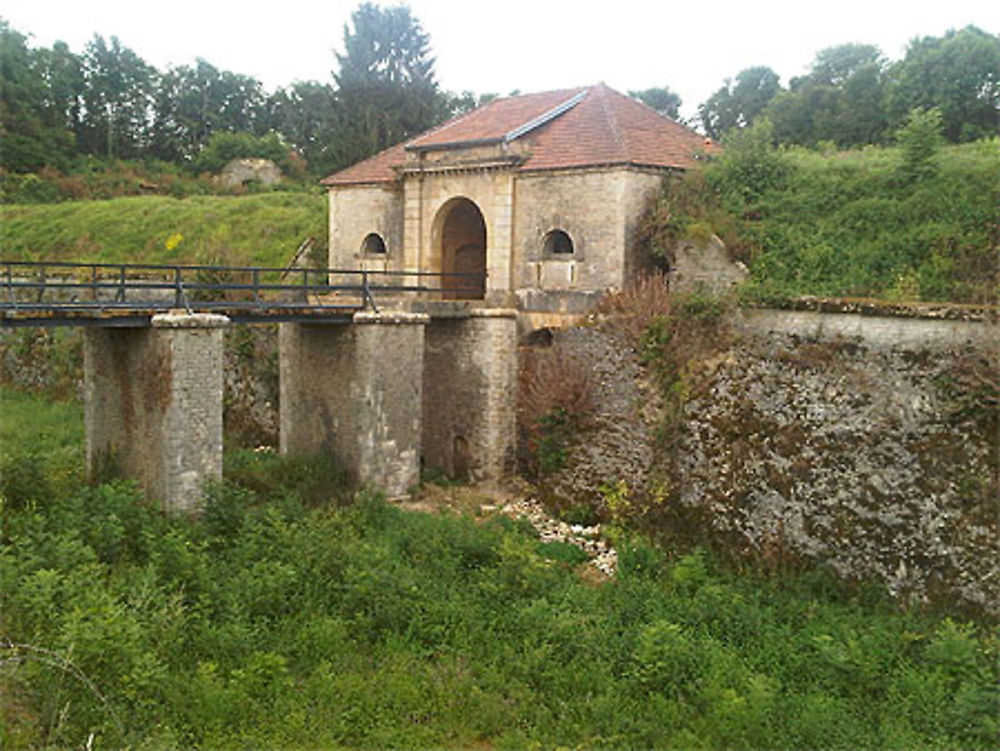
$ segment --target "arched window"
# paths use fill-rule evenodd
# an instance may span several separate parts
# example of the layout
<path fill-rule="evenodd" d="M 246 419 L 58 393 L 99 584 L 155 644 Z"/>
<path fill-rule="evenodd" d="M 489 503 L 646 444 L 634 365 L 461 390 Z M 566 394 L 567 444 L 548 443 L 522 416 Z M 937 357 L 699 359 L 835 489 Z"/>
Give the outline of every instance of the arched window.
<path fill-rule="evenodd" d="M 545 235 L 543 247 L 543 252 L 547 255 L 571 255 L 574 251 L 574 245 L 572 240 L 566 232 L 557 229 L 549 232 Z"/>
<path fill-rule="evenodd" d="M 383 255 L 387 253 L 387 248 L 384 239 L 377 233 L 369 233 L 364 239 L 362 246 L 362 252 L 367 255 Z"/>

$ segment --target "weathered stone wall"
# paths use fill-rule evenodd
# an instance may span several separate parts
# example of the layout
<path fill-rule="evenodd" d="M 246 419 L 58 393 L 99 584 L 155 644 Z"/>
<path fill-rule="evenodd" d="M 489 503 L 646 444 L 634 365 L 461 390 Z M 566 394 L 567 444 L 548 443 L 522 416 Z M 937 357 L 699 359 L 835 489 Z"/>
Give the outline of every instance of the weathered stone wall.
<path fill-rule="evenodd" d="M 261 158 L 236 158 L 227 163 L 220 174 L 218 179 L 223 185 L 230 186 L 240 185 L 250 182 L 259 182 L 266 185 L 277 183 L 281 178 L 281 170 L 273 161 Z"/>
<path fill-rule="evenodd" d="M 331 188 L 329 192 L 329 267 L 340 269 L 355 269 L 361 267 L 377 269 L 406 269 L 403 244 L 403 196 L 401 190 L 393 186 L 374 185 Z M 365 237 L 372 232 L 379 234 L 385 242 L 387 253 L 381 257 L 362 253 L 362 247 Z"/>
<path fill-rule="evenodd" d="M 280 373 L 280 448 L 282 452 L 309 453 L 329 451 L 343 464 L 355 482 L 380 487 L 391 497 L 405 496 L 419 480 L 422 403 L 421 367 L 427 316 L 407 313 L 372 314 L 358 313 L 352 325 L 320 324 L 282 324 L 279 331 Z"/>
<path fill-rule="evenodd" d="M 704 292 L 717 295 L 724 294 L 743 281 L 749 276 L 749 271 L 744 264 L 732 260 L 725 246 L 717 236 L 713 235 L 701 241 L 690 240 L 679 242 L 673 250 L 669 265 L 668 278 L 670 289 L 675 292 L 687 293 L 694 292 Z"/>
<path fill-rule="evenodd" d="M 519 306 L 551 312 L 575 312 L 588 299 L 585 294 L 621 286 L 647 263 L 636 241 L 637 224 L 650 194 L 655 193 L 663 177 L 660 171 L 623 167 L 519 173 L 513 171 L 511 163 L 449 163 L 486 157 L 472 149 L 466 153 L 425 155 L 424 163 L 408 165 L 401 186 L 355 186 L 330 188 L 330 266 L 402 269 L 438 272 L 443 269 L 441 225 L 442 208 L 454 198 L 467 198 L 481 211 L 486 229 L 487 263 L 487 301 L 493 306 L 513 305 L 516 293 Z M 570 256 L 544 253 L 544 236 L 556 228 L 565 232 L 573 239 L 574 251 Z M 378 232 L 385 240 L 389 253 L 383 257 L 366 256 L 361 251 L 362 240 L 369 232 Z"/>
<path fill-rule="evenodd" d="M 461 317 L 432 319 L 427 328 L 423 370 L 424 390 L 422 447 L 425 466 L 440 468 L 450 476 L 465 479 L 497 481 L 513 469 L 515 438 L 514 392 L 516 385 L 516 362 L 517 352 L 516 313 L 512 310 L 474 310 Z"/>
<path fill-rule="evenodd" d="M 202 484 L 208 479 L 222 476 L 222 404 L 223 382 L 222 327 L 229 323 L 225 317 L 212 315 L 157 315 L 149 328 L 104 328 L 87 330 L 84 345 L 84 389 L 87 463 L 91 474 L 113 467 L 138 479 L 148 497 L 161 500 L 168 511 L 186 512 L 195 510 L 202 499 Z"/>
<path fill-rule="evenodd" d="M 224 428 L 228 442 L 235 445 L 253 447 L 279 445 L 279 386 L 277 340 L 278 324 L 256 324 L 231 327 L 224 332 Z"/>
<path fill-rule="evenodd" d="M 558 501 L 607 502 L 608 490 L 624 480 L 635 509 L 693 527 L 675 531 L 713 538 L 729 549 L 766 560 L 806 559 L 828 563 L 844 577 L 882 580 L 895 595 L 913 602 L 942 595 L 1000 615 L 1000 520 L 996 410 L 962 408 L 962 399 L 947 388 L 955 375 L 974 367 L 999 373 L 997 324 L 797 311 L 753 311 L 734 321 L 735 343 L 690 373 L 691 394 L 666 441 L 655 439 L 659 419 L 649 411 L 651 390 L 622 342 L 597 329 L 577 329 L 564 338 L 593 364 L 598 417 L 571 451 L 569 466 L 546 483 Z"/>
<path fill-rule="evenodd" d="M 630 189 L 628 170 L 616 169 L 547 172 L 519 175 L 516 184 L 516 199 L 514 220 L 515 288 L 548 290 L 601 289 L 612 286 L 621 287 L 624 281 L 627 207 L 625 199 Z M 573 241 L 574 251 L 570 256 L 546 255 L 543 249 L 544 236 L 553 229 L 564 230 Z"/>

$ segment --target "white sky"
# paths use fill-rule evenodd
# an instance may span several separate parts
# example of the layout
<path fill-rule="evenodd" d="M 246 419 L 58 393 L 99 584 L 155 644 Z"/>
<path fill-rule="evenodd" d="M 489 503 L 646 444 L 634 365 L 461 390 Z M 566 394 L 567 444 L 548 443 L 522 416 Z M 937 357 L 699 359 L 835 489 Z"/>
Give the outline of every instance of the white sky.
<path fill-rule="evenodd" d="M 452 0 L 411 0 L 408 5 L 430 35 L 439 84 L 446 90 L 504 93 L 517 89 L 528 92 L 603 82 L 621 91 L 667 85 L 682 96 L 682 115 L 692 116 L 700 104 L 729 77 L 752 65 L 770 65 L 786 85 L 790 77 L 803 73 L 818 50 L 846 42 L 876 43 L 890 59 L 900 59 L 909 40 L 973 24 L 993 34 L 1000 33 L 1000 0 L 846 0 L 818 2 L 807 0 L 721 0 L 713 5 L 665 0 L 594 2 L 583 0 L 505 0 L 493 3 Z M 269 91 L 297 80 L 329 81 L 335 62 L 333 50 L 342 48 L 343 27 L 359 0 L 288 0 L 266 1 L 173 0 L 152 3 L 133 0 L 3 0 L 0 13 L 18 31 L 31 35 L 31 46 L 48 46 L 61 39 L 79 54 L 94 33 L 116 37 L 160 71 L 172 64 L 191 64 L 199 56 L 219 68 L 257 77 Z"/>

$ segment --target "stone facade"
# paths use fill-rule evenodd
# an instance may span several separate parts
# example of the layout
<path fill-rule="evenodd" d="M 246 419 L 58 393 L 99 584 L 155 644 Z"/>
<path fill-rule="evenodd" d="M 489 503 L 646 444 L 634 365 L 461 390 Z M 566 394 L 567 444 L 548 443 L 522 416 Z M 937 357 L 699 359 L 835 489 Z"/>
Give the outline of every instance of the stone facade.
<path fill-rule="evenodd" d="M 595 294 L 610 288 L 620 288 L 646 264 L 635 240 L 635 227 L 649 197 L 658 189 L 663 172 L 624 167 L 518 174 L 505 168 L 466 169 L 406 175 L 400 190 L 382 185 L 338 186 L 330 187 L 330 267 L 437 272 L 449 270 L 444 255 L 446 214 L 457 201 L 470 201 L 481 213 L 486 235 L 486 304 L 515 305 L 520 311 L 577 315 L 591 308 Z M 546 236 L 553 231 L 564 231 L 572 241 L 572 253 L 546 252 Z M 375 232 L 385 241 L 385 254 L 365 252 L 365 238 Z"/>
<path fill-rule="evenodd" d="M 149 328 L 96 328 L 87 330 L 84 345 L 84 381 L 87 464 L 92 476 L 110 468 L 138 478 L 148 498 L 160 500 L 169 512 L 191 512 L 201 503 L 204 480 L 222 476 L 222 453 L 223 327 L 229 324 L 226 317 L 206 314 L 184 315 L 155 315 Z"/>
<path fill-rule="evenodd" d="M 567 322 L 588 311 L 605 290 L 622 287 L 652 262 L 636 241 L 639 219 L 666 174 L 692 167 L 713 145 L 701 135 L 602 85 L 499 99 L 326 178 L 330 205 L 330 267 L 485 275 L 481 290 L 456 292 L 454 280 L 444 279 L 441 298 L 481 298 L 487 307 L 517 307 L 523 328 Z"/>

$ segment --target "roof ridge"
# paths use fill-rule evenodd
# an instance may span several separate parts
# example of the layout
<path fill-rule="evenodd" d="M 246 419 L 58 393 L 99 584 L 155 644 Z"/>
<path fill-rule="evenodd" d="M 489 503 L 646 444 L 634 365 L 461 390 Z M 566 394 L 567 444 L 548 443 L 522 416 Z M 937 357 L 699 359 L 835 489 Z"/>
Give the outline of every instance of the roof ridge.
<path fill-rule="evenodd" d="M 608 102 L 607 92 L 607 88 L 602 82 L 593 88 L 599 91 L 601 95 L 601 104 L 613 136 L 620 149 L 620 154 L 622 158 L 628 158 L 629 153 L 625 135 L 621 128 L 615 115 Z"/>
<path fill-rule="evenodd" d="M 588 90 L 584 88 L 568 99 L 529 121 L 520 125 L 504 134 L 503 141 L 508 142 L 514 140 L 548 123 L 574 107 L 587 96 Z"/>
<path fill-rule="evenodd" d="M 531 134 L 529 147 L 519 154 L 523 158 L 515 170 L 560 169 L 591 165 L 631 164 L 683 169 L 695 164 L 694 152 L 706 146 L 703 137 L 692 129 L 600 82 L 594 85 L 515 95 L 496 99 L 474 110 L 463 113 L 324 179 L 323 183 L 330 186 L 395 181 L 401 178 L 399 169 L 409 161 L 408 153 L 452 149 L 468 149 L 499 144 Z M 468 152 L 473 160 L 484 158 L 486 151 Z"/>

